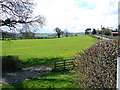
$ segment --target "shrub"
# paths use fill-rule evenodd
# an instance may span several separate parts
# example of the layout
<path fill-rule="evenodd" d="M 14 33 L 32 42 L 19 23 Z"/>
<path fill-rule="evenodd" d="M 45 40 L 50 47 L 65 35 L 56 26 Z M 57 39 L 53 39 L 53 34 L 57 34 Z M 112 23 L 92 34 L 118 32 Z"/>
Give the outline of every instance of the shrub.
<path fill-rule="evenodd" d="M 111 35 L 111 32 L 109 30 L 105 29 L 102 30 L 103 34 L 104 34 L 108 36 L 109 35 Z"/>
<path fill-rule="evenodd" d="M 96 34 L 96 30 L 94 29 L 93 28 L 92 34 Z"/>
<path fill-rule="evenodd" d="M 87 88 L 91 87 L 98 88 L 116 88 L 116 80 L 117 64 L 117 44 L 118 46 L 117 40 L 115 40 L 111 42 L 109 41 L 102 41 L 97 43 L 93 45 L 89 48 L 85 50 L 83 51 L 85 52 L 78 52 L 78 56 L 76 57 L 75 64 L 77 64 L 78 65 L 76 69 L 77 69 L 78 73 L 77 81 L 76 83 L 80 85 L 83 88 Z"/>
<path fill-rule="evenodd" d="M 20 69 L 20 63 L 21 63 L 18 57 L 16 56 L 3 56 L 2 59 L 2 71 L 5 72 L 9 72 L 16 71 Z"/>

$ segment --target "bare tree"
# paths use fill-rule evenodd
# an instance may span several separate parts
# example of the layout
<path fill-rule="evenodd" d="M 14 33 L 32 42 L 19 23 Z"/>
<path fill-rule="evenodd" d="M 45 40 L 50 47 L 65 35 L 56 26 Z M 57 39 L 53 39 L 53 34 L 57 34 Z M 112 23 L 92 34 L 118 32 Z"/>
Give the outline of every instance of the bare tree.
<path fill-rule="evenodd" d="M 70 36 L 69 35 L 68 30 L 66 28 L 64 31 L 66 37 Z"/>
<path fill-rule="evenodd" d="M 43 27 L 41 26 L 45 25 L 45 17 L 41 16 L 42 15 L 34 16 L 32 15 L 35 4 L 33 1 L 29 0 L 1 0 L 0 3 L 0 27 L 4 26 L 8 26 L 9 28 L 14 27 L 12 28 L 17 28 L 19 26 L 20 28 L 20 25 L 26 27 L 26 30 L 31 30 L 28 28 L 33 27 L 34 27 L 34 28 L 38 26 L 39 26 Z"/>
<path fill-rule="evenodd" d="M 30 39 L 35 37 L 35 33 L 31 32 L 26 32 L 28 31 L 20 33 L 22 34 L 22 38 L 26 39 Z"/>
<path fill-rule="evenodd" d="M 57 33 L 58 38 L 60 38 L 60 35 L 64 33 L 65 32 L 61 31 L 61 29 L 57 27 L 56 26 L 55 30 Z"/>

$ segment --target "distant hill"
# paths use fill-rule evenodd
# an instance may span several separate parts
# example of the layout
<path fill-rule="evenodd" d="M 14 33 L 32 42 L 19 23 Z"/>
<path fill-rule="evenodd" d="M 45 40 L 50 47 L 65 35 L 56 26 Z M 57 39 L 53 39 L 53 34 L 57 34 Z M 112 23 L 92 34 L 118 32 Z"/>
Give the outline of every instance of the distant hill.
<path fill-rule="evenodd" d="M 76 33 L 70 33 L 73 35 L 81 36 L 85 35 L 85 32 L 80 32 Z"/>
<path fill-rule="evenodd" d="M 71 34 L 75 35 L 76 34 L 80 36 L 86 35 L 85 34 L 85 32 L 80 32 L 76 33 L 68 32 Z M 50 35 L 55 34 L 57 33 L 34 33 L 37 35 Z"/>
<path fill-rule="evenodd" d="M 55 33 L 34 33 L 37 35 L 44 35 L 53 34 Z"/>

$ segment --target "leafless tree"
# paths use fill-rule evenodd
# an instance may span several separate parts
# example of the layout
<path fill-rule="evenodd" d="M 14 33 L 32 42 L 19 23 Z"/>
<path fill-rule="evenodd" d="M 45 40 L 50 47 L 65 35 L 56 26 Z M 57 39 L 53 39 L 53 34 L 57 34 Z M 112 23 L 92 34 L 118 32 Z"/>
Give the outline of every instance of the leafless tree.
<path fill-rule="evenodd" d="M 55 30 L 57 34 L 58 38 L 60 38 L 60 35 L 64 33 L 60 28 L 56 27 Z"/>
<path fill-rule="evenodd" d="M 35 6 L 36 5 L 34 1 L 28 0 L 0 0 L 0 27 L 4 26 L 8 26 L 10 28 L 12 27 L 17 29 L 18 27 L 22 26 L 22 27 L 26 29 L 24 30 L 31 30 L 28 28 L 33 27 L 37 28 L 35 27 L 40 26 L 42 27 L 44 24 L 45 26 L 45 17 L 41 16 L 42 15 L 35 16 L 32 14 Z M 21 30 L 23 30 L 22 28 Z"/>
<path fill-rule="evenodd" d="M 70 36 L 69 35 L 68 30 L 66 28 L 64 31 L 66 37 Z"/>

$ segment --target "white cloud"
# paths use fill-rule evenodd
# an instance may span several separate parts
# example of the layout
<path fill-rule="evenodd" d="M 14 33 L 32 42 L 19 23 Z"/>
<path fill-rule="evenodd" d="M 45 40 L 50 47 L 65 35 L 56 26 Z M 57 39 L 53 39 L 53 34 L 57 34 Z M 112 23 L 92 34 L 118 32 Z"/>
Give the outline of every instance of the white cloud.
<path fill-rule="evenodd" d="M 115 27 L 116 29 L 118 22 L 117 10 L 118 6 L 118 0 L 115 1 L 115 0 L 81 0 L 36 0 L 37 2 L 37 6 L 35 10 L 35 14 L 40 14 L 46 17 L 47 23 L 46 21 L 46 26 L 45 26 L 42 28 L 48 30 L 48 32 L 53 32 L 53 29 L 56 27 L 58 27 L 62 29 L 63 31 L 66 27 L 67 28 L 69 32 L 80 32 L 84 31 L 87 27 L 94 28 L 100 28 L 101 24 L 106 27 Z"/>

